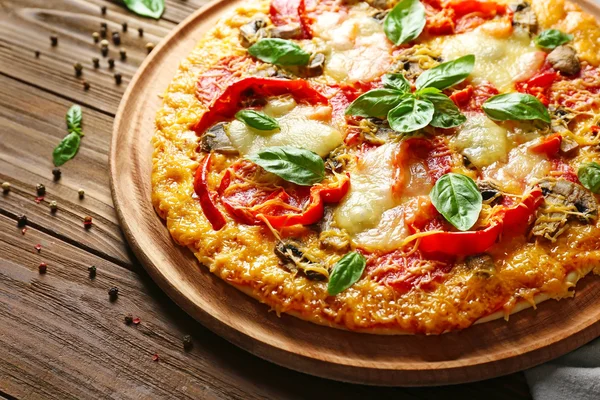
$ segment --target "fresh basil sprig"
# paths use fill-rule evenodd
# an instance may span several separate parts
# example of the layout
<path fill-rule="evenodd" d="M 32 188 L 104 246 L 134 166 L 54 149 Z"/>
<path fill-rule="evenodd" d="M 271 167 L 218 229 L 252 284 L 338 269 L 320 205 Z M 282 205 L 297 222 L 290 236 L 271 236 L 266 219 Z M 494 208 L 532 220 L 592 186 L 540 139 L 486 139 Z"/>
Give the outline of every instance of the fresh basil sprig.
<path fill-rule="evenodd" d="M 553 49 L 570 41 L 573 39 L 573 35 L 568 34 L 556 29 L 549 29 L 542 32 L 535 38 L 535 42 L 538 47 L 545 49 Z"/>
<path fill-rule="evenodd" d="M 437 180 L 437 181 L 430 193 L 431 202 L 447 221 L 461 231 L 465 231 L 471 228 L 477 221 L 482 208 L 482 196 L 475 182 L 470 178 L 464 175 L 453 173 L 448 173 Z"/>
<path fill-rule="evenodd" d="M 262 61 L 273 64 L 286 66 L 307 65 L 310 59 L 310 54 L 305 51 L 292 41 L 278 38 L 267 38 L 258 41 L 247 50 L 254 57 Z"/>
<path fill-rule="evenodd" d="M 425 7 L 421 4 L 419 0 L 402 0 L 389 12 L 384 21 L 384 31 L 389 40 L 396 45 L 400 45 L 408 42 L 418 37 L 424 29 L 426 21 L 425 11 Z"/>
<path fill-rule="evenodd" d="M 155 19 L 159 19 L 163 13 L 165 9 L 165 0 L 123 0 L 128 9 L 141 16 L 150 17 Z"/>
<path fill-rule="evenodd" d="M 494 96 L 490 98 L 484 103 L 482 107 L 487 116 L 494 120 L 540 120 L 549 123 L 551 122 L 549 113 L 545 106 L 535 97 L 530 94 L 516 93 L 507 93 Z"/>
<path fill-rule="evenodd" d="M 267 171 L 277 175 L 287 181 L 303 186 L 309 186 L 321 182 L 325 176 L 325 165 L 323 159 L 314 152 L 304 149 L 288 146 L 276 146 L 268 148 L 248 157 L 249 160 L 260 166 Z"/>
<path fill-rule="evenodd" d="M 81 125 L 82 121 L 82 111 L 80 106 L 74 104 L 68 111 L 66 115 L 67 131 L 68 129 L 69 134 L 63 138 L 53 151 L 53 161 L 56 167 L 62 165 L 71 159 L 77 154 L 81 141 L 81 137 L 84 136 Z"/>
<path fill-rule="evenodd" d="M 382 77 L 383 89 L 375 89 L 365 93 L 357 98 L 346 110 L 346 115 L 351 115 L 365 117 L 376 117 L 380 118 L 386 116 L 391 128 L 400 133 L 412 132 L 430 125 L 440 128 L 450 128 L 458 126 L 465 122 L 466 118 L 449 98 L 440 91 L 462 81 L 468 76 L 474 67 L 475 57 L 471 54 L 449 62 L 443 63 L 436 67 L 423 73 L 416 81 L 417 91 L 412 94 L 410 84 L 402 74 L 387 74 Z"/>
<path fill-rule="evenodd" d="M 330 276 L 327 290 L 330 295 L 336 295 L 346 290 L 359 280 L 362 275 L 366 265 L 366 260 L 364 256 L 356 252 L 350 252 L 342 257 L 335 265 Z"/>
<path fill-rule="evenodd" d="M 591 162 L 581 165 L 578 171 L 578 178 L 582 185 L 594 193 L 599 194 L 600 192 L 600 164 L 595 162 Z"/>
<path fill-rule="evenodd" d="M 263 131 L 271 131 L 280 128 L 279 124 L 277 120 L 261 112 L 253 110 L 241 110 L 235 114 L 235 118 L 240 121 L 252 128 Z"/>

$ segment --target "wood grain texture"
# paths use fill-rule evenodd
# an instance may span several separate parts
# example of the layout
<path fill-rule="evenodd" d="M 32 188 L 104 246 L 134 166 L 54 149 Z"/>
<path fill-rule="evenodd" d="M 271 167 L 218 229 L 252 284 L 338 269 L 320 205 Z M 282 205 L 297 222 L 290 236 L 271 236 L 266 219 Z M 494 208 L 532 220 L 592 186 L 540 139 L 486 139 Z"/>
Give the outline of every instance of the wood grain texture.
<path fill-rule="evenodd" d="M 214 25 L 215 21 L 243 0 L 214 2 L 179 25 L 143 64 L 125 95 L 115 122 L 110 161 L 114 200 L 126 236 L 136 254 L 152 277 L 175 302 L 211 329 L 239 346 L 276 363 L 308 373 L 346 381 L 384 385 L 427 385 L 473 381 L 509 373 L 527 368 L 568 352 L 600 335 L 600 311 L 595 303 L 600 291 L 600 280 L 589 277 L 578 283 L 576 299 L 543 303 L 536 311 L 528 310 L 511 317 L 510 322 L 496 321 L 472 327 L 462 332 L 433 336 L 369 336 L 322 327 L 284 315 L 279 318 L 253 299 L 247 297 L 197 266 L 197 262 L 188 250 L 175 246 L 162 222 L 150 209 L 151 137 L 154 131 L 154 116 L 161 103 L 155 93 L 161 93 L 171 80 L 179 63 L 195 45 L 195 40 Z M 594 15 L 600 15 L 596 7 Z"/>

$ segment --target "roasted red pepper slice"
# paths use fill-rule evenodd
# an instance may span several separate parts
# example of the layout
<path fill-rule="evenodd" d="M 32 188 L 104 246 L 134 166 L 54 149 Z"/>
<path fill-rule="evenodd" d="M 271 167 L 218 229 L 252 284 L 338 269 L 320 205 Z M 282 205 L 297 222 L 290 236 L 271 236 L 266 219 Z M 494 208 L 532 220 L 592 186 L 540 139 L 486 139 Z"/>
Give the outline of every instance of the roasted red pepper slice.
<path fill-rule="evenodd" d="M 275 26 L 280 26 L 292 24 L 296 24 L 300 26 L 303 33 L 294 39 L 312 39 L 312 32 L 310 26 L 310 20 L 307 15 L 305 0 L 272 0 L 270 7 L 270 16 L 271 20 Z"/>
<path fill-rule="evenodd" d="M 545 88 L 551 86 L 558 77 L 558 73 L 553 69 L 549 69 L 544 71 L 537 74 L 525 82 L 530 87 L 534 86 L 537 87 L 543 87 Z"/>
<path fill-rule="evenodd" d="M 483 18 L 492 18 L 498 15 L 502 15 L 506 13 L 506 6 L 504 5 L 489 1 L 461 0 L 453 0 L 447 3 L 445 7 L 453 10 L 458 18 L 472 13 L 476 13 Z"/>
<path fill-rule="evenodd" d="M 215 99 L 209 107 L 209 110 L 203 114 L 199 122 L 195 125 L 193 129 L 197 134 L 201 134 L 217 122 L 232 118 L 235 114 L 242 107 L 241 100 L 257 96 L 264 97 L 277 96 L 287 94 L 291 95 L 299 102 L 306 102 L 310 104 L 328 104 L 328 99 L 311 86 L 307 81 L 300 79 L 295 80 L 260 77 L 247 77 L 241 79 L 227 87 L 219 97 Z"/>
<path fill-rule="evenodd" d="M 226 223 L 224 216 L 216 206 L 212 199 L 213 195 L 209 190 L 207 181 L 212 157 L 212 153 L 205 157 L 201 164 L 196 171 L 194 182 L 194 190 L 199 199 L 203 212 L 211 224 L 214 230 L 221 230 Z"/>
<path fill-rule="evenodd" d="M 546 154 L 550 158 L 555 157 L 559 152 L 562 141 L 562 136 L 557 133 L 546 136 L 540 143 L 538 143 L 529 147 L 529 150 L 535 153 L 542 154 Z"/>
<path fill-rule="evenodd" d="M 539 187 L 535 187 L 522 199 L 520 203 L 513 207 L 500 211 L 499 216 L 502 222 L 503 228 L 503 232 L 509 233 L 511 231 L 515 231 L 522 232 L 529 222 L 529 218 L 533 215 L 538 206 L 543 202 L 543 195 L 542 191 Z"/>

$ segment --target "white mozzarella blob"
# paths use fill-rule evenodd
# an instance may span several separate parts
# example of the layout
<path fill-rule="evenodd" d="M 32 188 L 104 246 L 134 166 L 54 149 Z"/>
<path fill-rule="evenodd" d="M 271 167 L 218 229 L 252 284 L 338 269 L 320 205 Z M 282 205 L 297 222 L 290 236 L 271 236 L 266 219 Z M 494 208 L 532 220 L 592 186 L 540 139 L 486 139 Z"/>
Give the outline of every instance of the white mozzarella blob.
<path fill-rule="evenodd" d="M 512 71 L 513 75 L 512 78 L 514 82 L 521 82 L 526 81 L 534 76 L 539 69 L 541 68 L 545 61 L 546 57 L 545 53 L 540 51 L 536 51 L 534 52 L 530 52 L 523 54 L 516 60 L 516 64 Z"/>
<path fill-rule="evenodd" d="M 545 155 L 537 154 L 528 150 L 529 144 L 524 144 L 510 151 L 508 158 L 508 162 L 498 162 L 493 164 L 486 168 L 483 172 L 484 177 L 493 179 L 507 190 L 522 190 L 533 183 L 537 180 L 547 176 L 551 168 L 551 164 Z"/>
<path fill-rule="evenodd" d="M 393 182 L 393 171 L 392 160 L 397 147 L 397 144 L 386 144 L 368 152 L 360 161 L 356 169 L 351 174 L 351 184 L 349 192 L 334 212 L 335 221 L 339 227 L 347 230 L 349 234 L 354 235 L 377 226 L 384 212 L 396 206 L 391 189 Z"/>
<path fill-rule="evenodd" d="M 451 140 L 450 144 L 457 151 L 468 158 L 471 163 L 480 169 L 498 161 L 506 161 L 507 154 L 509 150 L 509 144 L 507 140 L 507 130 L 495 123 L 483 114 L 471 114 L 467 116 L 467 121 L 459 128 L 459 132 L 457 136 Z"/>
<path fill-rule="evenodd" d="M 431 44 L 435 48 L 441 50 L 442 57 L 448 61 L 470 54 L 474 54 L 476 58 L 475 67 L 470 77 L 475 85 L 489 80 L 500 92 L 512 91 L 515 78 L 535 73 L 539 67 L 537 55 L 530 55 L 519 61 L 525 54 L 538 52 L 528 33 L 519 29 L 515 29 L 510 37 L 500 39 L 487 34 L 483 28 L 485 24 L 475 30 L 454 36 L 436 38 Z"/>
<path fill-rule="evenodd" d="M 280 126 L 280 130 L 270 131 L 262 131 L 251 128 L 242 122 L 235 120 L 230 123 L 228 133 L 230 139 L 234 147 L 243 155 L 249 155 L 254 154 L 268 147 L 279 146 L 290 146 L 302 148 L 315 152 L 322 157 L 326 156 L 343 142 L 342 134 L 336 129 L 321 121 L 315 120 L 315 116 L 322 120 L 331 115 L 331 109 L 327 107 L 319 107 L 299 106 L 292 108 L 292 103 L 278 100 L 270 103 L 263 109 L 266 113 L 276 118 Z"/>
<path fill-rule="evenodd" d="M 406 223 L 404 210 L 402 206 L 398 206 L 388 210 L 383 213 L 379 222 L 376 227 L 367 230 L 356 235 L 354 239 L 355 244 L 364 249 L 373 251 L 377 250 L 386 251 L 391 251 L 400 247 L 404 239 L 409 236 L 410 232 Z"/>

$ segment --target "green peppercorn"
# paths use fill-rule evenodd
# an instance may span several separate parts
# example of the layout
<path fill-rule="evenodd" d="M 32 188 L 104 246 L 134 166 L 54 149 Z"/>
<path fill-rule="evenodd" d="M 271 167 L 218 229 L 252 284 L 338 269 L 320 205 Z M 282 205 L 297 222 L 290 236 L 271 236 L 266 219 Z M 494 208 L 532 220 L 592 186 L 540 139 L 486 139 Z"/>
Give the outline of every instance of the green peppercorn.
<path fill-rule="evenodd" d="M 111 287 L 108 292 L 109 296 L 109 300 L 112 302 L 116 301 L 118 297 L 118 292 L 119 292 L 117 287 Z"/>
<path fill-rule="evenodd" d="M 2 185 L 2 190 L 5 194 L 9 193 L 11 186 L 12 185 L 8 182 L 3 182 Z"/>
<path fill-rule="evenodd" d="M 148 42 L 145 46 L 148 54 L 154 49 L 155 45 L 154 43 L 150 42 Z"/>
<path fill-rule="evenodd" d="M 78 191 L 79 199 L 83 199 L 85 195 L 85 193 L 84 189 L 79 189 Z"/>
<path fill-rule="evenodd" d="M 96 276 L 97 271 L 96 266 L 92 266 L 88 267 L 89 278 L 92 279 L 94 279 Z"/>
<path fill-rule="evenodd" d="M 55 201 L 51 201 L 49 205 L 51 212 L 54 213 L 58 210 L 57 202 Z"/>
<path fill-rule="evenodd" d="M 61 168 L 54 168 L 52 171 L 53 176 L 54 180 L 55 181 L 56 181 L 60 180 L 62 173 L 60 169 Z"/>
<path fill-rule="evenodd" d="M 77 62 L 78 63 L 75 63 L 73 67 L 74 67 L 75 73 L 76 76 L 79 77 L 82 75 L 83 67 L 81 63 Z"/>
<path fill-rule="evenodd" d="M 100 34 L 97 32 L 93 32 L 92 35 L 94 42 L 94 43 L 98 43 L 100 39 Z"/>
<path fill-rule="evenodd" d="M 37 184 L 36 189 L 37 195 L 40 196 L 40 197 L 45 195 L 46 191 L 46 189 L 44 185 L 40 183 L 41 184 Z"/>

